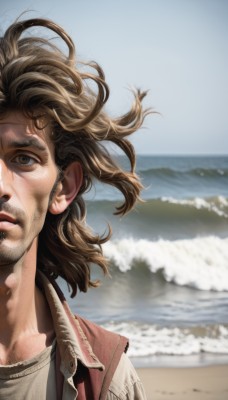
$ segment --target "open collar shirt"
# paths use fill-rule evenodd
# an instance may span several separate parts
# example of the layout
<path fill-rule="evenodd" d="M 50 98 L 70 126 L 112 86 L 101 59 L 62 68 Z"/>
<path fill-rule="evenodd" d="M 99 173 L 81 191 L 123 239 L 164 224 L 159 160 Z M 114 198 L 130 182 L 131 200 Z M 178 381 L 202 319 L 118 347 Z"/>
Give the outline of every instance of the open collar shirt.
<path fill-rule="evenodd" d="M 57 350 L 60 356 L 60 370 L 63 376 L 63 387 L 61 400 L 76 400 L 78 396 L 74 383 L 73 378 L 77 371 L 78 361 L 87 368 L 94 368 L 104 370 L 104 365 L 100 362 L 98 358 L 94 353 L 88 341 L 77 320 L 75 320 L 78 328 L 76 333 L 73 329 L 66 313 L 66 307 L 71 314 L 67 302 L 63 308 L 63 303 L 52 284 L 42 272 L 37 272 L 37 278 L 39 286 L 43 292 L 49 305 L 53 321 L 57 344 Z M 107 397 L 107 400 L 146 400 L 145 392 L 134 368 L 124 352 L 121 358 L 118 366 L 111 383 Z"/>

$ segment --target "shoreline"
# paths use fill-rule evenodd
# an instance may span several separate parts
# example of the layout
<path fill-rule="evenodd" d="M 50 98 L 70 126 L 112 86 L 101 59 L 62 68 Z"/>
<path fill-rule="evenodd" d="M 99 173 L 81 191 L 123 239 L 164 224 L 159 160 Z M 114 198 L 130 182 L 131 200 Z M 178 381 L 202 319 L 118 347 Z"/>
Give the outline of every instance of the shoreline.
<path fill-rule="evenodd" d="M 140 357 L 135 357 L 129 356 L 132 363 L 136 369 L 159 368 L 194 368 L 211 366 L 224 365 L 228 365 L 228 354 L 198 353 L 197 354 L 183 355 L 155 355 Z"/>
<path fill-rule="evenodd" d="M 147 400 L 228 400 L 228 363 L 226 364 L 201 366 L 187 367 L 160 367 L 136 368 L 138 374 L 144 386 L 147 396 Z"/>

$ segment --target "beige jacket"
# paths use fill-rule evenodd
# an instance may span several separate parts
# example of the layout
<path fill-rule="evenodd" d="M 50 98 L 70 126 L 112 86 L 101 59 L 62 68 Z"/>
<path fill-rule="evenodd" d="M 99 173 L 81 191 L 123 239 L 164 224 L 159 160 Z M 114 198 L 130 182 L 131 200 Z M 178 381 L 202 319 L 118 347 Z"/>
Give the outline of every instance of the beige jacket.
<path fill-rule="evenodd" d="M 78 362 L 82 363 L 86 368 L 94 368 L 102 370 L 104 367 L 93 351 L 79 325 L 78 328 L 78 339 L 71 325 L 64 309 L 61 301 L 54 287 L 45 276 L 39 272 L 38 275 L 38 284 L 44 293 L 50 308 L 53 320 L 57 343 L 60 355 L 60 367 L 63 377 L 63 389 L 62 400 L 76 400 L 78 394 L 74 384 L 73 377 L 77 372 L 77 368 Z M 135 370 L 125 353 L 124 353 L 121 358 L 111 382 L 106 400 L 146 400 L 146 396 L 144 390 Z"/>

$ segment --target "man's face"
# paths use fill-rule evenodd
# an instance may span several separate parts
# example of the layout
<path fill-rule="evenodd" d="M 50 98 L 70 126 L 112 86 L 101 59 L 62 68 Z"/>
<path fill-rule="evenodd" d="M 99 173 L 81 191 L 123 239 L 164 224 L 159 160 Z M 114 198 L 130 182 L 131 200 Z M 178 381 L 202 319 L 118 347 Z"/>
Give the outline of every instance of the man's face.
<path fill-rule="evenodd" d="M 5 117 L 0 119 L 0 266 L 12 264 L 22 259 L 36 239 L 43 226 L 49 205 L 50 195 L 54 186 L 58 175 L 57 168 L 54 161 L 54 147 L 49 138 L 48 127 L 41 130 L 35 129 L 31 122 L 19 113 L 10 113 Z"/>

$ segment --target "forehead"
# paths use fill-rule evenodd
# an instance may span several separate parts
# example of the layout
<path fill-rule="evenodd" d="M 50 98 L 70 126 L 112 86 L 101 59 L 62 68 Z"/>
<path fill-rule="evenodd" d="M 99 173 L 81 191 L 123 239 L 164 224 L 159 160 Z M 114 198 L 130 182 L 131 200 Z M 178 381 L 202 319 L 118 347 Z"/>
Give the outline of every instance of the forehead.
<path fill-rule="evenodd" d="M 36 127 L 33 120 L 27 118 L 23 115 L 17 112 L 13 112 L 6 115 L 0 118 L 0 141 L 8 140 L 12 139 L 33 138 L 41 142 L 48 147 L 52 145 L 50 138 L 50 127 L 47 122 L 43 118 L 37 121 L 39 127 Z"/>

